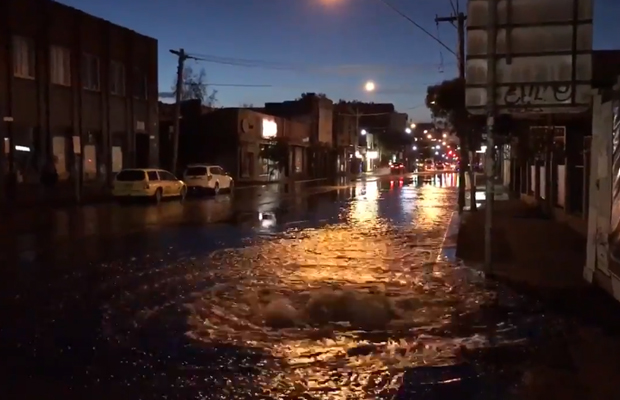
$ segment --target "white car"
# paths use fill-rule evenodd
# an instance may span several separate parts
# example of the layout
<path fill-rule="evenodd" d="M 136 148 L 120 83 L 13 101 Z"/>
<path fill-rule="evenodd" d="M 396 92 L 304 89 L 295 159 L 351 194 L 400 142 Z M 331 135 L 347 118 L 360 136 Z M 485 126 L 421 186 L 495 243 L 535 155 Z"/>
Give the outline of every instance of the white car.
<path fill-rule="evenodd" d="M 234 184 L 234 179 L 219 166 L 203 164 L 191 164 L 186 167 L 183 176 L 183 180 L 187 187 L 189 192 L 210 192 L 216 195 L 222 190 L 227 190 L 232 191 Z"/>

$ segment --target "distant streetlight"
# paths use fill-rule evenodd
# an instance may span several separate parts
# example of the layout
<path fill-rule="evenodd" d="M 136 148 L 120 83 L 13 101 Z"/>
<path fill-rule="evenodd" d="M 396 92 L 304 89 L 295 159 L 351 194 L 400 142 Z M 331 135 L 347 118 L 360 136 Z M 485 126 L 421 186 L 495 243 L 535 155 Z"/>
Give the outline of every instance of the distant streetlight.
<path fill-rule="evenodd" d="M 367 133 L 368 132 L 364 129 L 361 130 L 361 135 L 366 135 Z"/>
<path fill-rule="evenodd" d="M 447 134 L 445 132 L 443 135 L 443 138 L 447 138 Z"/>
<path fill-rule="evenodd" d="M 410 127 L 411 129 L 415 129 L 416 128 L 416 124 L 415 123 L 411 123 Z"/>
<path fill-rule="evenodd" d="M 442 142 L 442 146 L 443 144 L 445 147 L 446 143 L 447 142 Z"/>
<path fill-rule="evenodd" d="M 405 131 L 407 134 L 411 134 L 411 132 L 412 132 L 410 128 L 406 128 Z"/>
<path fill-rule="evenodd" d="M 432 137 L 431 133 L 430 135 L 429 133 L 427 136 L 428 139 L 431 139 Z"/>
<path fill-rule="evenodd" d="M 427 134 L 428 132 L 428 130 L 424 130 L 424 132 L 422 133 Z"/>
<path fill-rule="evenodd" d="M 415 150 L 413 151 L 417 150 L 417 146 L 414 145 L 412 148 L 412 150 Z"/>
<path fill-rule="evenodd" d="M 439 155 L 439 151 L 438 153 L 436 150 L 435 155 Z"/>
<path fill-rule="evenodd" d="M 375 88 L 375 83 L 372 81 L 367 81 L 364 87 L 367 92 L 372 92 L 374 91 L 376 87 Z"/>

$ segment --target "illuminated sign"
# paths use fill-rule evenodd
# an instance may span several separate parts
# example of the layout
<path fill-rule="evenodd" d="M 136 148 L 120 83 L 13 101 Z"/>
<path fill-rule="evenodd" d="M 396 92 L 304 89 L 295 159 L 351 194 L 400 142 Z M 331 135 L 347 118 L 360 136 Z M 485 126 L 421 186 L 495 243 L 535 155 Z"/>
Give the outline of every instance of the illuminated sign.
<path fill-rule="evenodd" d="M 277 136 L 277 124 L 276 122 L 271 120 L 263 119 L 262 122 L 262 137 L 265 138 L 273 138 Z"/>
<path fill-rule="evenodd" d="M 366 154 L 367 158 L 370 159 L 377 159 L 378 157 L 378 152 L 376 151 L 368 151 Z"/>

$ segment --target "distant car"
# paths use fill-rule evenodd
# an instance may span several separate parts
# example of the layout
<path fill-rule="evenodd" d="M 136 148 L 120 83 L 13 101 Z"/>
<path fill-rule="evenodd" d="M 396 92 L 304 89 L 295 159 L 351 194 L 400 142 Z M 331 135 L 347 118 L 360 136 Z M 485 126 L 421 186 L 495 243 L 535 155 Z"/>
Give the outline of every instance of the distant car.
<path fill-rule="evenodd" d="M 187 165 L 183 175 L 190 193 L 209 192 L 213 193 L 215 195 L 219 194 L 220 190 L 227 190 L 232 191 L 234 184 L 233 178 L 221 167 L 216 165 L 200 164 Z"/>
<path fill-rule="evenodd" d="M 435 164 L 433 159 L 426 159 L 424 163 L 424 170 L 427 171 L 433 171 L 435 168 Z"/>
<path fill-rule="evenodd" d="M 169 171 L 157 169 L 122 169 L 115 177 L 113 183 L 112 194 L 117 200 L 133 198 L 148 198 L 159 204 L 163 198 L 172 197 L 178 197 L 182 200 L 186 197 L 187 191 L 187 187 L 184 182 L 180 180 Z"/>
<path fill-rule="evenodd" d="M 404 164 L 399 162 L 400 163 L 393 163 L 390 168 L 391 173 L 394 174 L 400 174 L 405 172 Z"/>
<path fill-rule="evenodd" d="M 435 169 L 439 171 L 443 171 L 444 169 L 444 163 L 440 161 L 436 161 L 438 162 L 435 162 Z"/>

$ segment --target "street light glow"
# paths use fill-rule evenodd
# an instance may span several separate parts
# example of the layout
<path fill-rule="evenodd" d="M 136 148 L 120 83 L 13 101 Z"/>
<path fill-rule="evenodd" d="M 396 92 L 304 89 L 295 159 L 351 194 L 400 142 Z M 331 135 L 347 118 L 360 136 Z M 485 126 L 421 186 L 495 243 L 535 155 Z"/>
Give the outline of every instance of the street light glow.
<path fill-rule="evenodd" d="M 447 138 L 447 134 L 445 132 L 443 135 L 443 138 Z"/>
<path fill-rule="evenodd" d="M 427 134 L 428 132 L 428 130 L 424 130 L 424 132 L 422 133 Z M 430 139 L 430 134 L 429 137 Z"/>
<path fill-rule="evenodd" d="M 367 92 L 371 92 L 375 90 L 375 83 L 372 81 L 367 81 L 365 84 L 365 89 Z"/>
<path fill-rule="evenodd" d="M 431 139 L 432 137 L 431 133 L 430 135 L 429 133 L 427 136 L 428 139 Z"/>
<path fill-rule="evenodd" d="M 411 132 L 412 132 L 410 128 L 406 128 L 405 131 L 407 134 L 411 134 Z"/>
<path fill-rule="evenodd" d="M 417 150 L 417 146 L 414 145 L 412 148 L 412 150 L 415 150 L 413 151 Z"/>
<path fill-rule="evenodd" d="M 410 127 L 411 129 L 415 129 L 416 125 L 415 123 L 411 123 Z"/>
<path fill-rule="evenodd" d="M 367 133 L 368 132 L 364 129 L 361 130 L 361 135 L 366 135 Z"/>

